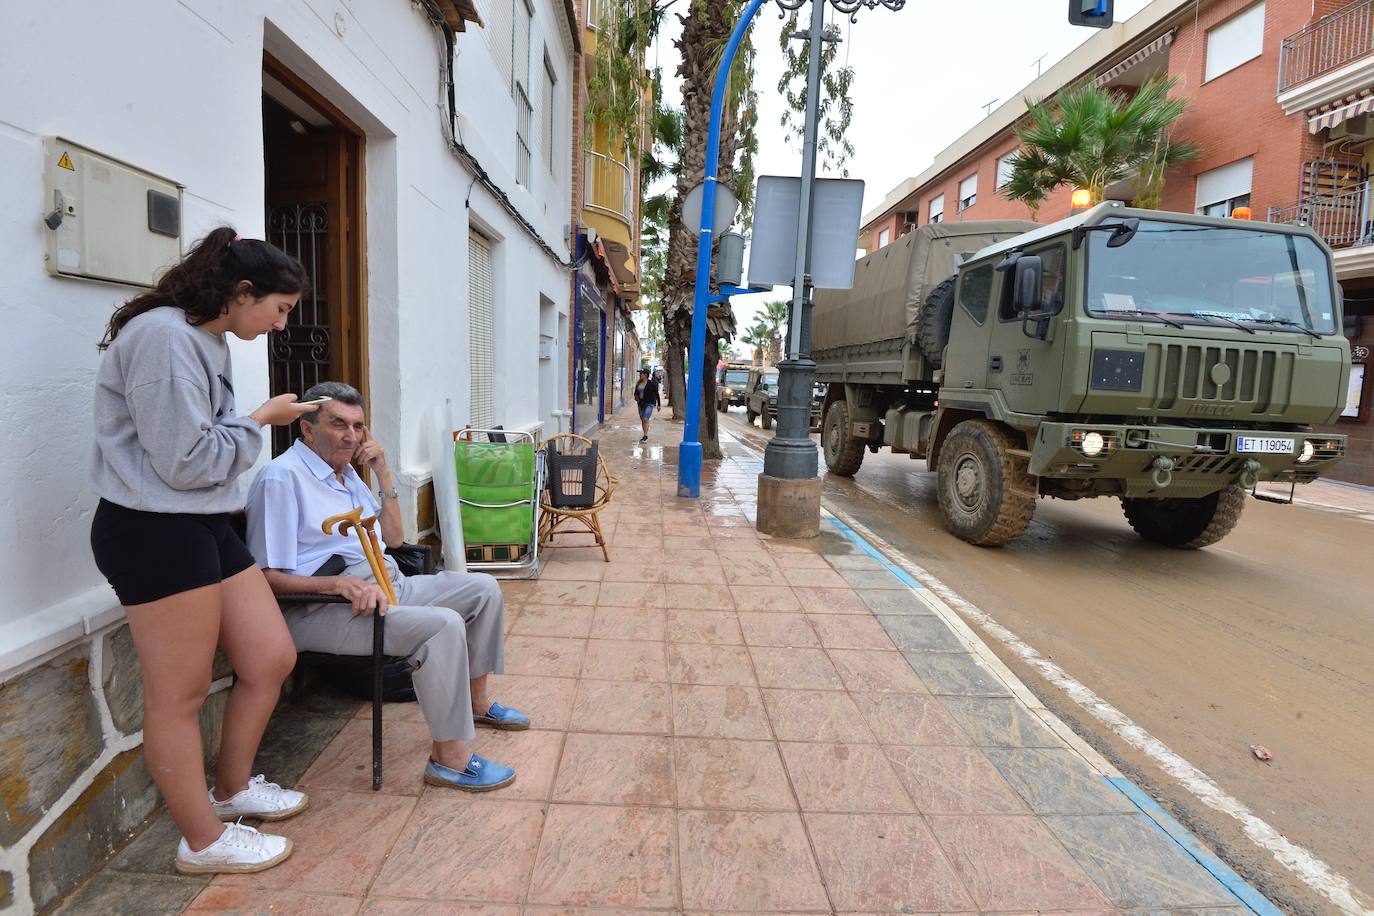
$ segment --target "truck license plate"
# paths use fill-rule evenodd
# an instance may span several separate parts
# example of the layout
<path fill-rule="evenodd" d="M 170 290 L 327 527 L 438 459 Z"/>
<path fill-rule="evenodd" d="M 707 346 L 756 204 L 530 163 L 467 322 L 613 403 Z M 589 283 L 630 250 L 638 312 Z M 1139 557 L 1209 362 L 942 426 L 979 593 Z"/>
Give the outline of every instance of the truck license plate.
<path fill-rule="evenodd" d="M 1237 436 L 1237 451 L 1243 453 L 1282 454 L 1293 454 L 1295 450 L 1295 441 L 1287 438 L 1266 438 Z"/>

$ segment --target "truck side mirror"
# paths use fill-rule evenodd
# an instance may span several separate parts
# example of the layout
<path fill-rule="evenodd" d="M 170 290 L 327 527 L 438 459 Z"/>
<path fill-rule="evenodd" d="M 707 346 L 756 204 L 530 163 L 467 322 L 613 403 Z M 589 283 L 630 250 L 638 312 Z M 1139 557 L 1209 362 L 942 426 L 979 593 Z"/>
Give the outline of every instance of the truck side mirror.
<path fill-rule="evenodd" d="M 1042 340 L 1047 339 L 1051 315 L 1042 313 L 1043 259 L 1039 256 L 1022 256 L 1015 263 L 1013 294 L 1013 305 L 1016 311 L 1022 318 L 1022 330 L 1026 336 Z"/>

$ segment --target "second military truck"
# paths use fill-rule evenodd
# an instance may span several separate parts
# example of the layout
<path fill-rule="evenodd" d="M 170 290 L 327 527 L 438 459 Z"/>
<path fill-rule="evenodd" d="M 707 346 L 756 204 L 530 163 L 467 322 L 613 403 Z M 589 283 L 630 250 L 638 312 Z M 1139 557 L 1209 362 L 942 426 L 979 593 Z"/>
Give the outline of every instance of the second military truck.
<path fill-rule="evenodd" d="M 1026 531 L 1038 498 L 1120 497 L 1128 524 L 1151 542 L 1194 549 L 1217 542 L 1237 524 L 1247 492 L 1259 481 L 1311 482 L 1345 453 L 1345 437 L 1313 431 L 1313 425 L 1333 423 L 1344 404 L 1350 361 L 1329 248 L 1307 227 L 1131 209 L 1107 203 L 1050 226 L 1020 221 L 976 221 L 926 225 L 859 261 L 852 289 L 816 292 L 812 347 L 819 381 L 827 385 L 820 441 L 831 473 L 854 475 L 868 452 L 884 447 L 924 459 L 937 476 L 938 503 L 949 531 L 977 545 L 1002 545 Z"/>

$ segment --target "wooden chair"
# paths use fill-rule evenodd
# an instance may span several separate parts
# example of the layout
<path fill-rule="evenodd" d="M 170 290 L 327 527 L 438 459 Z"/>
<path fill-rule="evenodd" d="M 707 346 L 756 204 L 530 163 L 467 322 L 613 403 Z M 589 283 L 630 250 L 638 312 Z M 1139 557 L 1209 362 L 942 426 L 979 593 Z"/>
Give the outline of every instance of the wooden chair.
<path fill-rule="evenodd" d="M 599 522 L 599 514 L 610 503 L 617 482 L 610 474 L 596 442 L 575 434 L 560 434 L 545 441 L 547 485 L 541 496 L 541 513 L 539 527 L 539 544 L 549 544 L 555 535 L 590 533 L 602 550 L 604 559 L 609 562 L 606 541 Z"/>

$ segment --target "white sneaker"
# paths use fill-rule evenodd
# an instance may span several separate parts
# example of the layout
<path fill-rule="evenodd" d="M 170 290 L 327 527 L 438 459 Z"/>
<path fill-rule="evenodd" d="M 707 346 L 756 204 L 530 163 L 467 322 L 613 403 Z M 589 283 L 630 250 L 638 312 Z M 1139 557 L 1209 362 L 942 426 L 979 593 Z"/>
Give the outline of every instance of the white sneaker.
<path fill-rule="evenodd" d="M 221 837 L 201 851 L 193 852 L 183 837 L 180 841 L 174 867 L 180 874 L 256 873 L 271 868 L 288 858 L 292 851 L 292 841 L 285 837 L 263 834 L 251 827 L 237 823 L 226 824 Z"/>
<path fill-rule="evenodd" d="M 215 812 L 222 821 L 230 821 L 245 817 L 254 818 L 266 821 L 275 821 L 290 817 L 306 809 L 309 803 L 308 796 L 299 791 L 284 789 L 275 783 L 267 782 L 262 774 L 251 777 L 245 789 L 226 800 L 219 802 L 210 791 L 210 801 Z"/>

